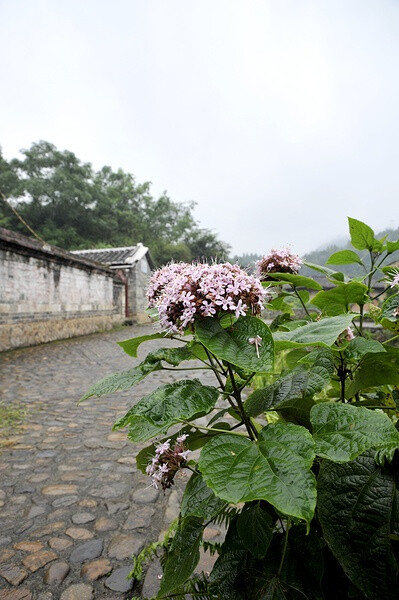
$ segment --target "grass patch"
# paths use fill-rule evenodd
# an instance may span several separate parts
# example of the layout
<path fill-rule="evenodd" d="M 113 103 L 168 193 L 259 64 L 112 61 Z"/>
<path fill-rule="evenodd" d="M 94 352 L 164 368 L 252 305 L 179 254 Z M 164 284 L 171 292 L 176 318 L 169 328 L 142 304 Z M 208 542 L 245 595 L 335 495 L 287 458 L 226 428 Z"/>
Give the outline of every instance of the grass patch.
<path fill-rule="evenodd" d="M 19 429 L 26 419 L 28 414 L 28 410 L 25 406 L 21 406 L 9 404 L 5 404 L 4 402 L 0 402 L 0 448 L 12 445 L 17 441 L 12 437 L 17 434 Z"/>

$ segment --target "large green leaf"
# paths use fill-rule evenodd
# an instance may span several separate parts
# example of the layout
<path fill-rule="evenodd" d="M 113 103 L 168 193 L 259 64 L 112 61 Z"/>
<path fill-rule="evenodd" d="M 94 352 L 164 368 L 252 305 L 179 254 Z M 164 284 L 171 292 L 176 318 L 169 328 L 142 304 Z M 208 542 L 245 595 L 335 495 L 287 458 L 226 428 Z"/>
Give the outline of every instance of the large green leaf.
<path fill-rule="evenodd" d="M 292 331 L 286 332 L 278 332 L 273 335 L 277 349 L 283 349 L 292 347 L 309 346 L 332 346 L 338 337 L 347 327 L 351 325 L 352 320 L 355 315 L 351 314 L 337 316 L 324 318 L 322 320 L 310 323 Z"/>
<path fill-rule="evenodd" d="M 372 354 L 381 353 L 385 352 L 385 348 L 381 343 L 376 340 L 369 339 L 365 338 L 359 336 L 352 339 L 346 348 L 344 353 L 346 359 L 358 361 L 363 358 L 367 354 Z"/>
<path fill-rule="evenodd" d="M 114 426 L 115 430 L 129 425 L 129 438 L 134 440 L 137 432 L 137 441 L 144 441 L 160 433 L 166 433 L 170 426 L 183 420 L 187 420 L 207 414 L 214 406 L 218 398 L 218 390 L 214 387 L 202 385 L 198 379 L 192 380 L 183 380 L 160 387 L 143 398 L 134 406 Z M 145 421 L 148 422 L 148 434 L 146 427 Z"/>
<path fill-rule="evenodd" d="M 210 488 L 205 483 L 200 473 L 194 473 L 189 480 L 186 486 L 181 505 L 181 516 L 185 517 L 190 515 L 209 520 L 225 505 L 225 502 L 218 498 Z"/>
<path fill-rule="evenodd" d="M 195 517 L 189 516 L 181 520 L 179 527 L 173 539 L 171 547 L 168 553 L 165 565 L 163 571 L 163 576 L 161 582 L 160 590 L 157 597 L 161 598 L 165 595 L 170 593 L 184 583 L 190 577 L 199 561 L 200 555 L 199 549 L 202 538 L 203 528 L 203 519 Z"/>
<path fill-rule="evenodd" d="M 154 371 L 162 369 L 162 365 L 160 361 L 150 362 L 145 361 L 138 366 L 126 371 L 114 373 L 105 377 L 91 386 L 84 396 L 80 397 L 79 403 L 93 396 L 99 397 L 117 392 L 118 391 L 127 390 L 145 378 L 149 374 Z"/>
<path fill-rule="evenodd" d="M 351 242 L 354 247 L 359 250 L 373 250 L 377 241 L 375 238 L 374 231 L 367 225 L 361 221 L 348 217 L 349 229 L 351 238 Z"/>
<path fill-rule="evenodd" d="M 326 264 L 340 265 L 345 264 L 351 264 L 356 263 L 363 264 L 361 259 L 358 254 L 351 250 L 344 250 L 333 253 L 326 262 Z"/>
<path fill-rule="evenodd" d="M 234 365 L 250 371 L 263 372 L 271 371 L 273 364 L 273 339 L 270 329 L 261 319 L 251 316 L 240 317 L 231 327 L 223 328 L 215 318 L 206 318 L 197 320 L 195 327 L 195 334 L 197 338 L 205 347 L 219 358 L 227 361 Z M 262 338 L 261 343 L 258 347 L 258 357 L 255 344 L 251 344 L 249 340 L 258 336 Z"/>
<path fill-rule="evenodd" d="M 312 399 L 314 395 L 322 390 L 330 382 L 330 378 L 333 367 L 332 351 L 323 349 L 316 354 L 313 364 L 307 370 L 304 365 L 297 368 L 282 377 L 268 387 L 259 389 L 252 393 L 245 402 L 245 410 L 249 416 L 255 417 L 268 410 L 275 410 L 281 413 L 288 420 L 306 426 L 310 425 L 309 416 L 310 410 L 314 403 Z"/>
<path fill-rule="evenodd" d="M 137 351 L 140 344 L 146 341 L 157 339 L 164 339 L 167 335 L 164 333 L 155 333 L 152 334 L 141 336 L 117 342 L 127 354 L 133 357 L 137 357 Z"/>
<path fill-rule="evenodd" d="M 349 283 L 340 283 L 334 288 L 330 290 L 318 292 L 312 300 L 311 303 L 318 307 L 324 314 L 331 316 L 338 315 L 349 312 L 352 304 L 364 304 L 367 300 L 367 286 L 359 282 L 353 281 Z"/>
<path fill-rule="evenodd" d="M 217 436 L 202 449 L 199 463 L 199 467 L 208 486 L 212 488 L 219 497 L 231 503 L 246 502 L 259 499 L 265 499 L 283 513 L 301 518 L 308 522 L 312 519 L 315 506 L 315 480 L 310 470 L 314 457 L 313 439 L 305 428 L 290 423 L 284 424 L 278 423 L 269 425 L 262 430 L 256 443 L 249 440 L 245 437 L 229 434 Z"/>
<path fill-rule="evenodd" d="M 377 412 L 363 407 L 354 407 L 347 404 L 327 402 L 314 406 L 311 410 L 311 420 L 313 427 L 313 435 L 317 455 L 331 460 L 335 462 L 346 462 L 354 459 L 365 451 L 371 448 L 378 449 L 391 449 L 399 446 L 399 433 L 388 416 L 381 412 Z"/>
<path fill-rule="evenodd" d="M 162 369 L 162 360 L 174 366 L 176 366 L 184 360 L 189 360 L 194 358 L 190 351 L 185 346 L 177 348 L 161 348 L 149 353 L 143 362 L 137 366 L 126 371 L 114 373 L 107 376 L 89 388 L 85 395 L 79 401 L 79 403 L 93 396 L 99 397 L 120 391 L 129 389 L 147 376 L 151 372 Z"/>
<path fill-rule="evenodd" d="M 324 538 L 347 575 L 369 600 L 396 600 L 398 596 L 396 561 L 391 548 L 389 537 L 391 530 L 391 516 L 395 494 L 395 480 L 390 467 L 382 469 L 375 463 L 372 450 L 352 461 L 343 465 L 323 461 L 318 478 L 318 514 L 323 530 Z"/>
<path fill-rule="evenodd" d="M 313 270 L 323 273 L 329 279 L 335 281 L 345 281 L 346 279 L 344 273 L 335 271 L 327 267 L 315 264 L 307 261 L 303 261 L 303 264 Z"/>
<path fill-rule="evenodd" d="M 248 506 L 238 515 L 237 522 L 237 531 L 245 548 L 256 558 L 263 558 L 267 553 L 273 534 L 273 522 L 270 514 L 260 506 L 260 502 L 254 505 Z"/>
<path fill-rule="evenodd" d="M 303 287 L 314 290 L 321 290 L 322 286 L 317 282 L 311 278 L 295 274 L 283 273 L 271 273 L 267 275 L 275 280 L 280 281 L 284 283 L 289 283 L 295 287 Z"/>
<path fill-rule="evenodd" d="M 399 385 L 399 371 L 398 367 L 399 361 L 399 350 L 392 347 L 386 346 L 384 352 L 371 354 L 367 355 L 361 360 L 352 380 L 347 387 L 346 394 L 346 398 L 352 398 L 360 391 L 382 385 Z"/>

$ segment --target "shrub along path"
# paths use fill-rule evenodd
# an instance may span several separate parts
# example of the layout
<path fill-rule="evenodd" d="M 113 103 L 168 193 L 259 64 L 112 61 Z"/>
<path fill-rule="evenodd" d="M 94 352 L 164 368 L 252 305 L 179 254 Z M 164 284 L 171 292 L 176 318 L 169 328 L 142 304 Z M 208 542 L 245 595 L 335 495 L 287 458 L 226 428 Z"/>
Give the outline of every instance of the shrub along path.
<path fill-rule="evenodd" d="M 5 406 L 17 407 L 27 411 L 22 425 L 13 430 L 7 430 L 0 438 L 0 600 L 50 600 L 123 599 L 135 595 L 152 596 L 157 586 L 157 566 L 150 569 L 142 587 L 125 580 L 131 568 L 131 555 L 140 551 L 145 544 L 158 538 L 159 533 L 177 516 L 182 483 L 165 495 L 148 486 L 148 479 L 135 469 L 135 456 L 140 448 L 127 441 L 125 432 L 111 432 L 112 424 L 131 404 L 161 384 L 180 379 L 182 374 L 165 371 L 155 372 L 131 390 L 110 397 L 92 398 L 78 407 L 76 402 L 92 383 L 113 372 L 130 368 L 140 361 L 125 354 L 115 341 L 153 332 L 151 326 L 126 328 L 120 331 L 89 336 L 3 353 L 0 357 L 0 395 Z M 140 359 L 159 344 L 155 341 L 144 344 L 139 349 Z M 184 378 L 198 377 L 198 371 L 187 371 Z M 172 345 L 166 339 L 164 345 Z"/>

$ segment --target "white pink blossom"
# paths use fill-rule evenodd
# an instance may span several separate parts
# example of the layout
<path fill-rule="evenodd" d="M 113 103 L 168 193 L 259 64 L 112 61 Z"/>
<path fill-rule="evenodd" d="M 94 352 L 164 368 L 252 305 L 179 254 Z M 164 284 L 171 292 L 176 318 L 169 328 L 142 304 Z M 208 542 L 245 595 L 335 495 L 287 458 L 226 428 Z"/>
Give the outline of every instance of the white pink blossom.
<path fill-rule="evenodd" d="M 284 273 L 297 274 L 299 271 L 302 264 L 302 261 L 299 256 L 293 253 L 287 248 L 284 248 L 280 250 L 272 249 L 270 253 L 264 256 L 256 263 L 258 276 L 262 279 L 267 279 L 270 273 Z"/>
<path fill-rule="evenodd" d="M 246 272 L 237 265 L 226 263 L 209 265 L 201 263 L 189 264 L 181 263 L 167 265 L 155 272 L 151 278 L 148 291 L 149 307 L 157 307 L 162 327 L 170 332 L 180 332 L 197 318 L 203 318 L 226 313 L 233 313 L 237 318 L 248 313 L 255 315 L 260 314 L 266 293 L 259 280 Z"/>

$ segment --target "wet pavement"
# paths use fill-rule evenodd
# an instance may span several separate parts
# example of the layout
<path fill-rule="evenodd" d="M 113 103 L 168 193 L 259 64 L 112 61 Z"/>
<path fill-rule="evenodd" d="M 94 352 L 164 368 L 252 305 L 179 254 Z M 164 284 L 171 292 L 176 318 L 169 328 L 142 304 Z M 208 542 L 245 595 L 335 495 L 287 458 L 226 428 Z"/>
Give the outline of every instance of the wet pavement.
<path fill-rule="evenodd" d="M 135 326 L 116 331 L 62 341 L 0 354 L 0 395 L 2 403 L 27 411 L 23 425 L 0 436 L 0 600 L 51 600 L 126 599 L 134 596 L 143 597 L 155 594 L 158 584 L 159 567 L 154 564 L 141 584 L 125 578 L 132 565 L 131 556 L 139 551 L 149 542 L 157 539 L 177 515 L 184 482 L 165 495 L 148 486 L 148 479 L 135 468 L 135 455 L 144 445 L 128 443 L 125 432 L 112 432 L 112 425 L 130 406 L 159 385 L 183 378 L 198 377 L 198 371 L 177 373 L 162 371 L 154 372 L 132 389 L 112 396 L 90 399 L 77 407 L 76 402 L 87 390 L 90 384 L 110 373 L 134 367 L 149 351 L 159 347 L 159 340 L 144 343 L 139 350 L 139 359 L 133 359 L 124 353 L 115 341 L 154 332 L 151 326 Z M 166 339 L 162 346 L 176 345 Z M 208 373 L 205 382 L 212 383 Z"/>

